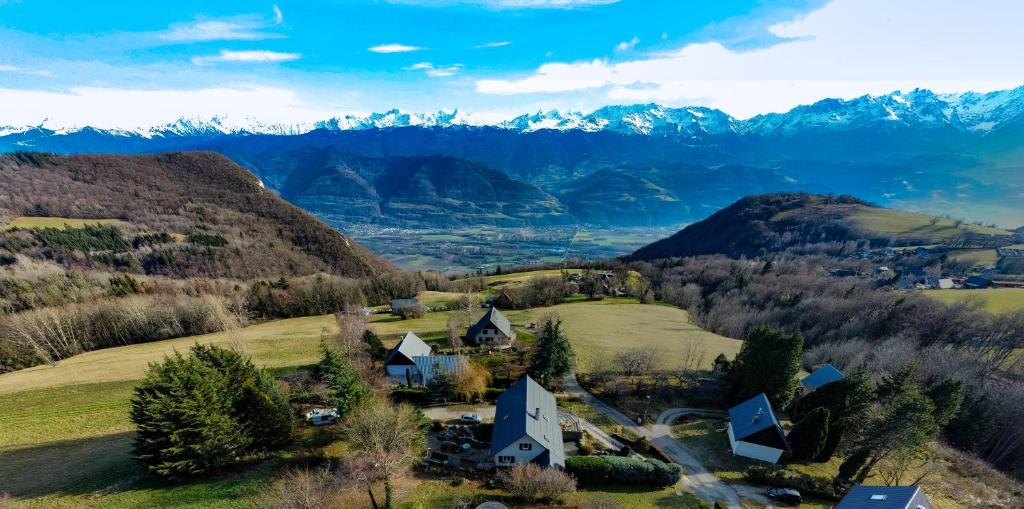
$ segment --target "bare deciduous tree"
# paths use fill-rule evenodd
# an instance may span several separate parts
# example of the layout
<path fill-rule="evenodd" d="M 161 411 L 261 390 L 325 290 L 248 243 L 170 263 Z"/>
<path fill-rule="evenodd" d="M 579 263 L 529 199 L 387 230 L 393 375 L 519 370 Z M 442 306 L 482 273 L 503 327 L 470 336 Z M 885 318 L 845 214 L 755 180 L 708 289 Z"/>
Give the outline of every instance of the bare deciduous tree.
<path fill-rule="evenodd" d="M 412 407 L 405 404 L 395 405 L 384 399 L 371 399 L 352 410 L 343 422 L 342 429 L 353 451 L 368 462 L 371 473 L 383 481 L 385 494 L 383 508 L 390 509 L 394 506 L 394 478 L 418 457 L 423 447 L 424 437 L 422 430 L 418 426 L 416 413 Z M 367 486 L 372 499 L 372 486 Z M 365 477 L 371 482 L 374 476 Z M 374 507 L 378 506 L 374 500 Z"/>
<path fill-rule="evenodd" d="M 521 500 L 533 502 L 550 502 L 576 491 L 576 481 L 567 474 L 553 468 L 543 468 L 535 464 L 530 463 L 517 465 L 498 474 L 499 481 L 510 495 Z"/>

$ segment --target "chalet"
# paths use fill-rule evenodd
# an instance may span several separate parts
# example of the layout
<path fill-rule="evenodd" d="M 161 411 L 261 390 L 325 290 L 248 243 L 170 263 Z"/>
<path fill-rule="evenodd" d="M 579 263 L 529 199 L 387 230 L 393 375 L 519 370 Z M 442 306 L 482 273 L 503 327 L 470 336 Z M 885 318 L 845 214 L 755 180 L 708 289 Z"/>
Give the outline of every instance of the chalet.
<path fill-rule="evenodd" d="M 844 379 L 844 375 L 836 368 L 830 364 L 825 364 L 807 376 L 803 378 L 800 382 L 808 392 L 812 392 L 826 384 Z"/>
<path fill-rule="evenodd" d="M 504 347 L 510 346 L 515 339 L 515 334 L 508 319 L 495 307 L 492 306 L 484 316 L 474 325 L 469 330 L 466 337 L 468 343 L 480 346 L 482 345 Z"/>
<path fill-rule="evenodd" d="M 419 383 L 425 385 L 429 384 L 435 377 L 441 374 L 452 376 L 468 368 L 468 357 L 461 355 L 428 355 L 426 356 L 414 356 L 413 361 L 415 365 L 414 383 Z"/>
<path fill-rule="evenodd" d="M 992 282 L 989 278 L 982 276 L 971 276 L 966 279 L 963 284 L 963 287 L 969 289 L 977 289 L 988 288 Z"/>
<path fill-rule="evenodd" d="M 490 452 L 498 467 L 509 467 L 517 464 L 534 463 L 544 467 L 564 468 L 565 458 L 561 427 L 554 396 L 528 376 L 524 376 L 499 396 L 497 401 L 492 441 Z"/>
<path fill-rule="evenodd" d="M 874 486 L 858 485 L 851 488 L 838 504 L 833 509 L 932 509 L 932 506 L 920 486 Z"/>
<path fill-rule="evenodd" d="M 411 380 L 413 384 L 423 383 L 415 361 L 415 357 L 429 356 L 432 352 L 432 348 L 414 333 L 409 330 L 396 346 L 389 351 L 385 359 L 385 367 L 389 383 L 406 384 Z"/>
<path fill-rule="evenodd" d="M 777 463 L 783 453 L 789 450 L 784 431 L 777 418 L 766 395 L 762 393 L 732 408 L 728 412 L 730 419 L 727 429 L 730 444 L 733 454 L 772 463 Z"/>
<path fill-rule="evenodd" d="M 425 311 L 426 307 L 416 298 L 411 298 L 409 299 L 393 299 L 390 303 L 391 314 L 398 315 L 402 309 L 415 308 L 420 308 Z"/>

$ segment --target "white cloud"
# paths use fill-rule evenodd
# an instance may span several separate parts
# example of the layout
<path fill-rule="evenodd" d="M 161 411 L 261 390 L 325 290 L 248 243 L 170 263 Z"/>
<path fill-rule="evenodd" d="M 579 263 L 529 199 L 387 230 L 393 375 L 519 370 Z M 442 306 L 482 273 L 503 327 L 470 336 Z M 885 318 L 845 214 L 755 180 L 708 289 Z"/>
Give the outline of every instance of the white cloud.
<path fill-rule="evenodd" d="M 622 0 L 388 0 L 389 3 L 414 5 L 433 7 L 440 7 L 463 4 L 476 5 L 497 9 L 544 9 L 548 8 L 567 9 L 597 5 L 604 5 L 616 3 Z"/>
<path fill-rule="evenodd" d="M 512 43 L 509 41 L 497 41 L 495 42 L 490 42 L 482 44 L 476 45 L 473 47 L 476 49 L 480 49 L 502 47 L 507 46 Z"/>
<path fill-rule="evenodd" d="M 242 51 L 222 50 L 219 54 L 214 56 L 196 57 L 192 58 L 192 63 L 196 65 L 205 65 L 218 62 L 236 62 L 259 63 L 274 63 L 292 61 L 302 58 L 300 53 L 289 53 L 264 50 L 254 50 Z"/>
<path fill-rule="evenodd" d="M 414 71 L 424 71 L 428 76 L 435 77 L 449 77 L 454 75 L 461 71 L 462 64 L 456 64 L 438 67 L 429 62 L 419 62 L 405 68 L 405 70 Z"/>
<path fill-rule="evenodd" d="M 386 44 L 375 46 L 368 48 L 368 51 L 376 53 L 385 53 L 383 54 L 398 53 L 411 52 L 424 50 L 425 48 L 414 46 L 393 43 L 391 44 Z"/>
<path fill-rule="evenodd" d="M 615 50 L 616 53 L 620 53 L 625 52 L 632 51 L 639 42 L 639 38 L 634 36 L 631 40 L 627 41 L 623 41 L 616 45 Z"/>
<path fill-rule="evenodd" d="M 670 53 L 650 54 L 641 59 L 617 63 L 606 60 L 545 64 L 526 77 L 481 79 L 475 84 L 478 91 L 487 94 L 537 94 L 590 90 L 616 101 L 655 101 L 673 103 L 698 103 L 720 108 L 741 118 L 768 111 L 785 111 L 797 105 L 828 97 L 849 98 L 867 93 L 878 94 L 921 86 L 942 92 L 1012 88 L 1024 82 L 1024 67 L 1008 64 L 1019 59 L 1019 48 L 1024 47 L 1024 33 L 1007 13 L 1020 11 L 1014 0 L 993 0 L 966 8 L 956 0 L 922 0 L 894 2 L 883 0 L 836 0 L 821 9 L 791 21 L 770 26 L 770 33 L 785 40 L 766 47 L 745 51 L 729 49 L 719 42 L 692 43 Z"/>
<path fill-rule="evenodd" d="M 284 19 L 283 14 L 281 10 L 277 5 L 273 5 L 272 9 L 274 14 L 274 24 L 279 25 L 283 23 Z"/>
<path fill-rule="evenodd" d="M 193 22 L 172 24 L 166 31 L 161 32 L 158 36 L 162 40 L 174 42 L 195 42 L 221 40 L 261 40 L 280 37 L 280 35 L 260 31 L 263 27 L 263 23 L 254 17 L 247 16 L 228 19 L 198 19 Z"/>
<path fill-rule="evenodd" d="M 299 100 L 295 92 L 287 89 L 249 85 L 241 85 L 236 87 L 225 87 L 179 90 L 140 90 L 82 87 L 73 88 L 66 92 L 54 92 L 0 88 L 0 104 L 4 104 L 3 123 L 14 125 L 37 125 L 46 120 L 46 125 L 61 127 L 89 125 L 99 128 L 120 128 L 166 124 L 182 117 L 209 118 L 218 115 L 242 120 L 257 115 L 262 122 L 298 123 L 319 120 L 331 116 L 332 112 L 316 110 Z"/>
<path fill-rule="evenodd" d="M 6 73 L 28 75 L 47 77 L 54 77 L 55 75 L 51 71 L 47 70 L 29 69 L 16 66 L 0 64 L 0 73 Z"/>

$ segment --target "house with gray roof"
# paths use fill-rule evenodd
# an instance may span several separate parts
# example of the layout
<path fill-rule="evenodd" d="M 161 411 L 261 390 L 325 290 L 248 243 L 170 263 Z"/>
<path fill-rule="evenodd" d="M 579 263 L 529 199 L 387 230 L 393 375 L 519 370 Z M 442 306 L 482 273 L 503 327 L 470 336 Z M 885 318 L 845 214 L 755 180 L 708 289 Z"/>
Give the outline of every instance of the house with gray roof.
<path fill-rule="evenodd" d="M 389 351 L 385 359 L 385 368 L 387 373 L 388 381 L 395 384 L 408 384 L 410 380 L 415 384 L 422 384 L 422 378 L 416 365 L 415 357 L 428 356 L 432 353 L 432 348 L 410 330 L 403 337 L 397 345 Z"/>
<path fill-rule="evenodd" d="M 484 316 L 475 324 L 470 328 L 467 334 L 467 343 L 479 346 L 485 346 L 508 347 L 515 339 L 515 335 L 510 322 L 497 308 L 492 306 Z"/>
<path fill-rule="evenodd" d="M 920 486 L 874 486 L 858 485 L 851 488 L 834 509 L 932 509 L 932 506 Z"/>
<path fill-rule="evenodd" d="M 843 373 L 829 363 L 827 363 L 817 369 L 807 376 L 803 378 L 800 382 L 808 392 L 812 392 L 829 383 L 844 379 Z"/>
<path fill-rule="evenodd" d="M 733 454 L 772 463 L 777 463 L 783 453 L 789 451 L 789 446 L 784 432 L 765 394 L 762 393 L 733 407 L 728 412 L 730 419 L 727 429 L 728 437 Z"/>
<path fill-rule="evenodd" d="M 436 376 L 441 375 L 453 376 L 468 368 L 468 357 L 461 355 L 430 355 L 426 356 L 415 356 L 413 359 L 417 373 L 414 374 L 414 383 L 418 378 L 418 383 L 425 385 L 429 384 Z"/>
<path fill-rule="evenodd" d="M 509 467 L 519 464 L 534 463 L 544 467 L 564 468 L 565 458 L 561 427 L 554 396 L 528 376 L 524 376 L 498 397 L 490 452 L 498 467 Z"/>

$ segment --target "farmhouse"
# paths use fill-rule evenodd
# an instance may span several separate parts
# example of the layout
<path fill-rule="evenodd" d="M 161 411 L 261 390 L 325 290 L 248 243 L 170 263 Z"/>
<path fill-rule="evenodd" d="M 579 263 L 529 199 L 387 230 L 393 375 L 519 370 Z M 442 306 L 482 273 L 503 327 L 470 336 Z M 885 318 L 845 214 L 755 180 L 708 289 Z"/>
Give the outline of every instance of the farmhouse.
<path fill-rule="evenodd" d="M 426 385 L 430 383 L 435 377 L 442 374 L 452 376 L 466 369 L 468 365 L 468 357 L 461 355 L 429 355 L 427 356 L 414 356 L 413 361 L 415 365 L 415 371 L 413 374 L 414 383 Z"/>
<path fill-rule="evenodd" d="M 776 463 L 784 452 L 790 450 L 784 432 L 765 394 L 762 393 L 730 409 L 728 413 L 730 418 L 727 431 L 733 454 L 772 463 Z"/>
<path fill-rule="evenodd" d="M 808 392 L 813 392 L 822 386 L 832 382 L 841 380 L 845 377 L 839 370 L 830 364 L 825 364 L 817 369 L 809 375 L 803 378 L 800 382 Z"/>
<path fill-rule="evenodd" d="M 534 463 L 544 467 L 564 468 L 565 459 L 561 428 L 554 396 L 528 376 L 524 376 L 498 397 L 490 453 L 494 456 L 495 464 L 501 468 L 526 463 Z"/>
<path fill-rule="evenodd" d="M 417 376 L 419 372 L 414 359 L 417 357 L 428 356 L 432 353 L 432 348 L 414 333 L 409 330 L 397 345 L 389 351 L 385 359 L 385 367 L 389 383 L 399 384 L 407 383 L 411 380 L 413 384 L 422 383 L 422 378 Z"/>
<path fill-rule="evenodd" d="M 851 488 L 834 509 L 932 509 L 932 505 L 919 486 L 874 486 L 858 485 Z"/>
<path fill-rule="evenodd" d="M 495 307 L 492 306 L 484 316 L 474 325 L 469 330 L 467 334 L 467 342 L 478 346 L 482 345 L 497 346 L 505 347 L 510 345 L 515 339 L 515 334 L 508 319 Z"/>

